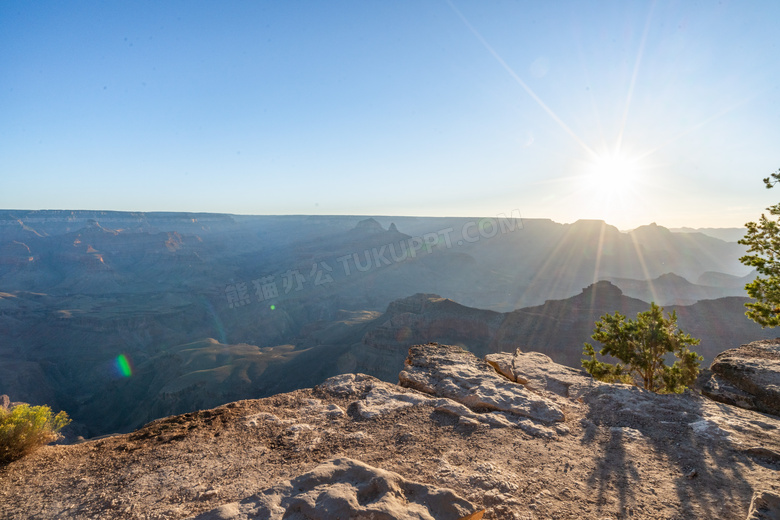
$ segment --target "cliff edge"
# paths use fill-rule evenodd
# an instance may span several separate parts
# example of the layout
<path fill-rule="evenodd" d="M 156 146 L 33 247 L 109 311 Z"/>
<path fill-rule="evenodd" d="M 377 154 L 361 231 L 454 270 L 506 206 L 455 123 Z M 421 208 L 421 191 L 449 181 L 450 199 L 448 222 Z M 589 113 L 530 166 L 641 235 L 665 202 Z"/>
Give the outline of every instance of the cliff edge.
<path fill-rule="evenodd" d="M 632 386 L 600 384 L 578 370 L 555 364 L 543 354 L 521 352 L 493 354 L 482 360 L 459 347 L 430 344 L 411 347 L 397 386 L 360 373 L 333 377 L 316 387 L 157 420 L 134 432 L 66 446 L 52 446 L 0 468 L 0 518 L 48 518 L 197 519 L 292 518 L 308 519 L 352 517 L 443 519 L 477 518 L 483 509 L 485 519 L 717 518 L 722 519 L 775 518 L 780 488 L 780 417 L 714 402 L 692 391 L 679 395 L 657 395 Z"/>

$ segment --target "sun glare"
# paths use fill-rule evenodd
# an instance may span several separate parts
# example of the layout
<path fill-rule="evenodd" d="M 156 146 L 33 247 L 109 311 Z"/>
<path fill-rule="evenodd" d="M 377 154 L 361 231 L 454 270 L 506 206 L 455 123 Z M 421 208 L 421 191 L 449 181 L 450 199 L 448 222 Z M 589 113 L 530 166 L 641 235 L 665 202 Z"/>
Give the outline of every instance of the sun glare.
<path fill-rule="evenodd" d="M 619 194 L 633 189 L 636 179 L 638 171 L 638 167 L 637 160 L 621 154 L 602 154 L 593 159 L 587 166 L 587 180 L 605 192 L 611 192 L 614 194 Z"/>
<path fill-rule="evenodd" d="M 645 208 L 642 185 L 643 166 L 641 160 L 630 155 L 617 153 L 601 153 L 580 164 L 574 187 L 579 208 L 583 213 L 583 218 L 592 218 L 601 219 L 616 225 L 625 227 L 629 222 L 633 222 Z"/>

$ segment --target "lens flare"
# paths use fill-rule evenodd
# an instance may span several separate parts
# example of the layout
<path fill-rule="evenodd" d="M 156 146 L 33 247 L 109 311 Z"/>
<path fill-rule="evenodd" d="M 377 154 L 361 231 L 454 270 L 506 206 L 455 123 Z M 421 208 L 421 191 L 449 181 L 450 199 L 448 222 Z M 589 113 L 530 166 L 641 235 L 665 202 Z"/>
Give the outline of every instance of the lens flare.
<path fill-rule="evenodd" d="M 212 304 L 207 300 L 203 297 L 200 298 L 202 304 L 204 307 L 207 314 L 211 319 L 212 324 L 217 335 L 217 339 L 223 344 L 227 344 L 228 343 L 224 326 L 218 315 L 216 313 Z"/>
<path fill-rule="evenodd" d="M 412 335 L 412 330 L 408 327 L 401 327 L 396 333 L 396 340 L 400 342 L 406 341 L 406 340 L 410 339 Z"/>
<path fill-rule="evenodd" d="M 128 358 L 125 354 L 120 354 L 116 359 L 116 366 L 120 374 L 124 377 L 132 377 L 132 367 Z"/>

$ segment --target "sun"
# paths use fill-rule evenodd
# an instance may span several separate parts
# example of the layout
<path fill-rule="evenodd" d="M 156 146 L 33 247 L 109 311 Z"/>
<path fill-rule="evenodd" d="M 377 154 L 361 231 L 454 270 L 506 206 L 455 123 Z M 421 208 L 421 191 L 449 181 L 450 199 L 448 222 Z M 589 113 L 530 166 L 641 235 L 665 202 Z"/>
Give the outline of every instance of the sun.
<path fill-rule="evenodd" d="M 600 219 L 612 224 L 624 227 L 637 220 L 642 212 L 646 210 L 646 201 L 647 183 L 645 177 L 647 168 L 640 157 L 625 153 L 612 152 L 594 153 L 578 164 L 572 187 L 576 206 L 582 218 Z"/>
<path fill-rule="evenodd" d="M 633 191 L 636 187 L 640 167 L 638 159 L 619 153 L 598 154 L 586 164 L 585 181 L 601 192 L 618 195 Z"/>

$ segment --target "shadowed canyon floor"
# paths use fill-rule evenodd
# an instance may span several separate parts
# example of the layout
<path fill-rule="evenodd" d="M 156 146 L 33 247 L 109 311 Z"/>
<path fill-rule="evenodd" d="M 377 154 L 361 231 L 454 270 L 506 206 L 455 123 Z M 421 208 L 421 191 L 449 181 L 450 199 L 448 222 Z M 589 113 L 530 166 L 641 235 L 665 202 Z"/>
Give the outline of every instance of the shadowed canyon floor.
<path fill-rule="evenodd" d="M 484 519 L 746 518 L 754 493 L 761 493 L 755 504 L 771 504 L 780 492 L 780 421 L 778 417 L 711 401 L 692 391 L 679 395 L 656 395 L 634 387 L 599 384 L 577 370 L 557 365 L 541 354 L 505 353 L 488 356 L 489 364 L 458 348 L 431 344 L 412 347 L 399 386 L 364 375 L 339 375 L 316 387 L 158 420 L 132 433 L 66 446 L 50 446 L 0 469 L 0 518 L 123 518 L 130 519 L 251 518 L 240 514 L 272 495 L 279 504 L 293 493 L 288 482 L 306 482 L 306 496 L 333 496 L 323 487 L 334 482 L 313 483 L 305 474 L 322 470 L 322 464 L 337 458 L 368 478 L 387 471 L 400 474 L 401 489 L 450 489 L 459 505 L 486 509 Z M 410 499 L 409 508 L 425 518 L 427 504 Z M 347 479 L 336 484 L 354 487 L 355 497 L 365 483 Z"/>

